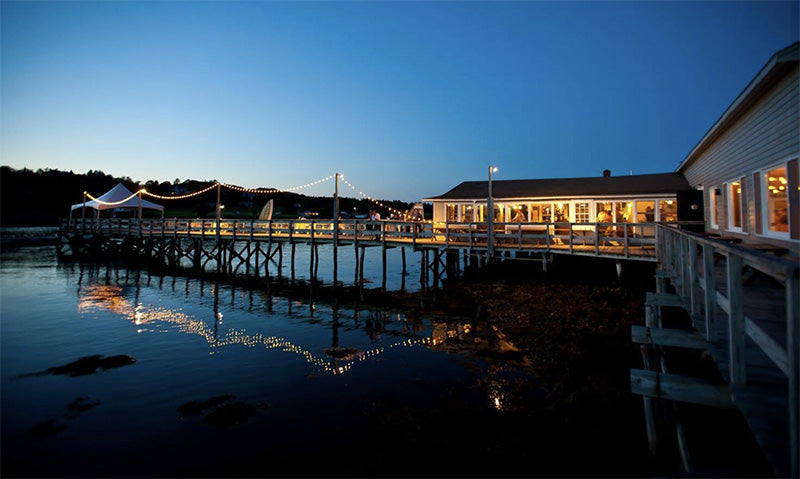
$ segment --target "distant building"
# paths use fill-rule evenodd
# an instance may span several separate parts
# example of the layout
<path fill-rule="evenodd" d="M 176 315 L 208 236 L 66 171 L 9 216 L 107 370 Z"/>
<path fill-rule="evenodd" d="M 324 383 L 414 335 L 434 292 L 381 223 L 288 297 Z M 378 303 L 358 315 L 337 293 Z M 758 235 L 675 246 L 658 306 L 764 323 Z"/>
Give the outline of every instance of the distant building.
<path fill-rule="evenodd" d="M 728 237 L 739 237 L 746 243 L 768 243 L 789 247 L 796 251 L 800 241 L 800 180 L 798 174 L 798 158 L 800 154 L 800 82 L 798 74 L 798 42 L 773 55 L 762 69 L 733 102 L 682 162 L 676 171 L 684 176 L 692 187 L 704 193 L 706 230 Z"/>
<path fill-rule="evenodd" d="M 613 176 L 606 169 L 601 177 L 549 179 L 499 180 L 492 181 L 492 193 L 494 209 L 494 221 L 499 222 L 570 222 L 574 223 L 619 222 L 634 223 L 660 221 L 675 221 L 679 220 L 677 202 L 679 193 L 690 190 L 690 186 L 682 176 L 676 173 Z M 485 222 L 488 191 L 488 181 L 468 181 L 460 184 L 444 194 L 423 200 L 433 204 L 433 222 Z M 602 216 L 600 212 L 607 212 L 609 217 Z"/>

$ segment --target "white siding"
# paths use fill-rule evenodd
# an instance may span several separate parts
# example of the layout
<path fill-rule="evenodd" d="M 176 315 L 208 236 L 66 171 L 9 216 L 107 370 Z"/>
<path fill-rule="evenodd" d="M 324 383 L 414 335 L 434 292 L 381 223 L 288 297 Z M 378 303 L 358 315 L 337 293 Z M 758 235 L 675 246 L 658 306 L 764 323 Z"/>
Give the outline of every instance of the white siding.
<path fill-rule="evenodd" d="M 724 183 L 733 179 L 745 177 L 746 181 L 743 190 L 747 198 L 745 219 L 748 223 L 744 235 L 755 237 L 755 214 L 753 172 L 798 156 L 800 151 L 800 69 L 796 66 L 703 152 L 692 164 L 682 171 L 691 186 L 702 185 L 706 189 L 712 186 L 723 187 Z M 720 229 L 725 230 L 727 214 L 727 205 L 724 201 L 725 195 L 723 190 Z M 706 221 L 710 226 L 709 209 L 706 205 Z"/>

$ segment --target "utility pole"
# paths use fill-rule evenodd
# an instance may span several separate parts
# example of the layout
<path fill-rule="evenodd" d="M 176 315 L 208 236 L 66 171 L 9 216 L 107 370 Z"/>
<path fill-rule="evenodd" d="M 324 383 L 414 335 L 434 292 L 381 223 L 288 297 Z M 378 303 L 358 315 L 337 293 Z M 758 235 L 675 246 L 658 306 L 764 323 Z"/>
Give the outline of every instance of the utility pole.
<path fill-rule="evenodd" d="M 494 255 L 494 236 L 493 221 L 494 219 L 492 187 L 492 173 L 497 171 L 497 168 L 493 166 L 489 166 L 488 171 L 488 187 L 487 210 L 486 214 L 487 228 L 487 262 L 491 262 Z"/>
<path fill-rule="evenodd" d="M 334 288 L 336 288 L 338 280 L 338 249 L 339 227 L 339 179 L 340 173 L 335 173 L 335 186 L 333 208 L 333 280 Z"/>

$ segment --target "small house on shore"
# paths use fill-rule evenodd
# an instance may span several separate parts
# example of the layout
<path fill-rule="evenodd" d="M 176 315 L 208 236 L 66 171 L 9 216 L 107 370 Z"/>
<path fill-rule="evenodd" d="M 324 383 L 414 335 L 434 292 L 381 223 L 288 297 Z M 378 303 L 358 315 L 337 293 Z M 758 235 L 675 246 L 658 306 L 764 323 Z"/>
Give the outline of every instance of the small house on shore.
<path fill-rule="evenodd" d="M 800 154 L 800 82 L 798 62 L 798 42 L 775 53 L 680 164 L 675 172 L 686 178 L 691 187 L 703 192 L 705 200 L 705 224 L 707 232 L 740 241 L 744 244 L 762 243 L 785 247 L 796 252 L 800 246 L 800 177 L 798 173 L 798 158 Z"/>
<path fill-rule="evenodd" d="M 677 173 L 613 176 L 609 170 L 604 170 L 603 176 L 582 178 L 503 180 L 492 181 L 492 192 L 495 222 L 560 222 L 583 223 L 605 222 L 638 223 L 658 221 L 670 222 L 679 220 L 678 209 L 679 194 L 692 190 L 683 176 Z M 488 193 L 488 181 L 468 181 L 460 184 L 444 194 L 423 200 L 433 203 L 433 222 L 485 222 Z"/>

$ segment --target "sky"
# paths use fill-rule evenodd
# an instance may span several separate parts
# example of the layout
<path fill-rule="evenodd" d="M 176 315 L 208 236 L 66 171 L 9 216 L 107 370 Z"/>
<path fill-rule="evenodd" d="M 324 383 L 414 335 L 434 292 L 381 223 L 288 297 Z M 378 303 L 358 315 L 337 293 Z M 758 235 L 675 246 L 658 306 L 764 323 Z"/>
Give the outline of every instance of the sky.
<path fill-rule="evenodd" d="M 339 172 L 359 191 L 374 198 L 414 201 L 444 193 L 462 181 L 487 180 L 489 165 L 498 167 L 494 180 L 600 176 L 605 168 L 618 175 L 672 172 L 775 52 L 799 40 L 799 1 L 589 1 L 351 1 L 83 1 L 0 1 L 0 164 L 16 168 L 73 170 L 76 174 L 96 170 L 137 181 L 216 180 L 248 187 L 294 188 Z M 326 196 L 334 193 L 332 180 L 297 192 Z M 343 182 L 339 192 L 344 196 L 359 197 Z"/>

